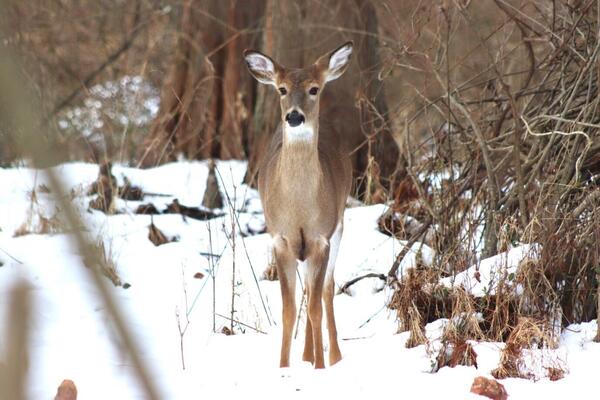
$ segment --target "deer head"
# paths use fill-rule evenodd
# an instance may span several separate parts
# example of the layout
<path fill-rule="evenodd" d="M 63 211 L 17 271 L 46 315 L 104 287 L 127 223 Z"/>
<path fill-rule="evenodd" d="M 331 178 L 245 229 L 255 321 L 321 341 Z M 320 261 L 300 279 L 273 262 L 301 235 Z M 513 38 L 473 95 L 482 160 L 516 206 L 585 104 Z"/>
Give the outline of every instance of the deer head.
<path fill-rule="evenodd" d="M 348 42 L 335 50 L 320 57 L 314 64 L 302 69 L 289 69 L 282 66 L 265 54 L 254 50 L 245 50 L 244 57 L 251 74 L 261 83 L 274 86 L 278 91 L 280 98 L 282 125 L 288 140 L 312 140 L 318 131 L 319 103 L 321 93 L 326 83 L 340 77 L 347 70 L 354 43 Z"/>

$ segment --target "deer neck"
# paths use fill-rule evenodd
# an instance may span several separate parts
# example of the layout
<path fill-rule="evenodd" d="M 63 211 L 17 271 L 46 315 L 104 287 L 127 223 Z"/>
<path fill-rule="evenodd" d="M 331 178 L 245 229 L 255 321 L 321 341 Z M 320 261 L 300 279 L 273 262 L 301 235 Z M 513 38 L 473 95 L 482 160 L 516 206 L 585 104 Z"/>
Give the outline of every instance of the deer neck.
<path fill-rule="evenodd" d="M 292 128 L 284 124 L 283 133 L 283 141 L 280 158 L 279 169 L 281 180 L 281 184 L 285 186 L 292 185 L 297 188 L 302 188 L 308 195 L 311 190 L 317 190 L 322 176 L 321 167 L 319 160 L 318 149 L 318 123 L 311 125 L 303 124 L 297 128 Z"/>

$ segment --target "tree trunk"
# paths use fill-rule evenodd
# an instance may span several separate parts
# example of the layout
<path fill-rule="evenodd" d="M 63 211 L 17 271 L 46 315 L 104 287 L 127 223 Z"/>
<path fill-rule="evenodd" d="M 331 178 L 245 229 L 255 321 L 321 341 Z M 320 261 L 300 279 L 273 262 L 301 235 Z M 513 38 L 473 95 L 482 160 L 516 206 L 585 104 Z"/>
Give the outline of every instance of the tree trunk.
<path fill-rule="evenodd" d="M 359 20 L 358 25 L 368 34 L 361 37 L 358 43 L 359 84 L 362 96 L 358 98 L 358 105 L 360 112 L 360 127 L 367 144 L 358 151 L 355 163 L 358 181 L 357 194 L 367 202 L 382 202 L 383 189 L 392 189 L 395 174 L 398 168 L 402 164 L 398 147 L 392 135 L 387 104 L 383 82 L 378 78 L 381 67 L 381 62 L 379 54 L 378 21 L 376 10 L 370 0 L 355 0 L 358 9 L 357 16 Z"/>
<path fill-rule="evenodd" d="M 243 50 L 251 46 L 253 34 L 243 34 L 243 29 L 252 28 L 252 24 L 259 20 L 263 13 L 263 1 L 254 1 L 253 5 L 242 7 L 248 3 L 242 0 L 229 0 L 228 24 L 239 31 L 231 33 L 233 39 L 227 44 L 222 87 L 222 115 L 219 129 L 220 151 L 220 159 L 227 159 L 233 158 L 238 159 L 247 158 L 247 147 L 250 140 L 246 134 L 249 130 L 254 99 L 253 94 L 254 80 L 246 71 L 242 55 Z"/>
<path fill-rule="evenodd" d="M 252 102 L 252 82 L 243 71 L 241 50 L 252 40 L 253 32 L 247 29 L 262 15 L 262 0 L 230 0 L 226 2 L 218 0 L 185 0 L 182 13 L 181 31 L 173 64 L 162 90 L 160 111 L 139 155 L 141 165 L 149 166 L 172 160 L 181 154 L 190 159 L 217 157 L 224 159 L 245 157 L 244 138 L 250 115 L 248 111 Z"/>

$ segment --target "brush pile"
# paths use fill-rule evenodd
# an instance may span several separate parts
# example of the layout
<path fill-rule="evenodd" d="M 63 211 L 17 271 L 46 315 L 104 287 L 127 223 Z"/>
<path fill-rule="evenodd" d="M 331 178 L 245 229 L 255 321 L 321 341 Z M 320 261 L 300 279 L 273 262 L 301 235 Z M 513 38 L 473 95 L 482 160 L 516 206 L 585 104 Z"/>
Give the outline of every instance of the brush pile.
<path fill-rule="evenodd" d="M 522 350 L 535 346 L 551 348 L 565 324 L 594 320 L 598 312 L 598 278 L 600 271 L 600 126 L 598 4 L 593 1 L 524 2 L 496 0 L 494 4 L 504 14 L 502 27 L 491 34 L 480 29 L 472 6 L 458 2 L 436 9 L 441 19 L 436 44 L 416 52 L 420 38 L 393 54 L 398 65 L 417 67 L 440 87 L 440 96 L 432 97 L 401 123 L 404 163 L 396 192 L 392 191 L 394 213 L 381 219 L 379 228 L 401 239 L 425 242 L 436 251 L 433 267 L 418 268 L 392 282 L 395 292 L 390 306 L 397 310 L 402 330 L 418 330 L 411 335 L 410 345 L 423 343 L 423 325 L 441 317 L 449 319 L 444 336 L 446 347 L 461 350 L 459 355 L 445 354 L 437 360 L 444 365 L 472 363 L 468 340 L 481 338 L 507 342 L 497 377 L 523 376 L 518 362 Z M 479 42 L 473 51 L 486 60 L 480 72 L 461 82 L 450 72 L 461 65 L 446 65 L 448 54 L 456 49 L 455 36 L 464 28 Z M 491 287 L 480 260 L 526 245 L 532 250 L 519 262 L 498 267 Z M 439 129 L 430 128 L 428 141 L 409 140 L 420 120 L 436 113 L 441 121 Z M 414 196 L 402 196 L 408 190 Z"/>

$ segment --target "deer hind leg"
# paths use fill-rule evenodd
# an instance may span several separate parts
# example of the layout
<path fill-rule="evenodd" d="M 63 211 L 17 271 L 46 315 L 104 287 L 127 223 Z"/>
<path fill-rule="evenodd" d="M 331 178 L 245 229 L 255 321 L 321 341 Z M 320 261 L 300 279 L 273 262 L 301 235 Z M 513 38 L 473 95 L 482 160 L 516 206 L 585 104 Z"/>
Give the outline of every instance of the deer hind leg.
<path fill-rule="evenodd" d="M 314 364 L 314 351 L 313 344 L 312 325 L 308 316 L 307 315 L 306 322 L 306 329 L 304 346 L 303 357 L 302 356 L 303 361 L 306 361 Z M 306 299 L 310 298 L 309 297 L 309 289 L 308 284 L 305 285 L 306 295 Z M 308 279 L 305 279 L 305 282 L 308 282 Z"/>
<path fill-rule="evenodd" d="M 292 336 L 296 313 L 295 296 L 296 272 L 296 266 L 297 262 L 287 240 L 282 235 L 276 235 L 274 242 L 274 253 L 277 266 L 277 271 L 280 283 L 282 298 L 282 311 L 283 329 L 280 360 L 280 367 L 289 367 L 289 360 Z"/>
<path fill-rule="evenodd" d="M 327 272 L 325 276 L 323 295 L 327 319 L 327 325 L 329 340 L 329 366 L 333 365 L 342 359 L 342 357 L 337 338 L 337 331 L 334 312 L 333 301 L 335 293 L 334 272 L 336 260 L 343 229 L 341 223 L 337 228 L 330 240 L 330 246 L 329 257 L 327 265 Z"/>
<path fill-rule="evenodd" d="M 312 331 L 312 336 L 315 368 L 324 368 L 322 329 L 322 301 L 323 287 L 329 253 L 329 242 L 325 237 L 321 237 L 313 243 L 313 248 L 308 259 L 308 278 L 306 284 L 308 288 L 308 315 Z"/>

